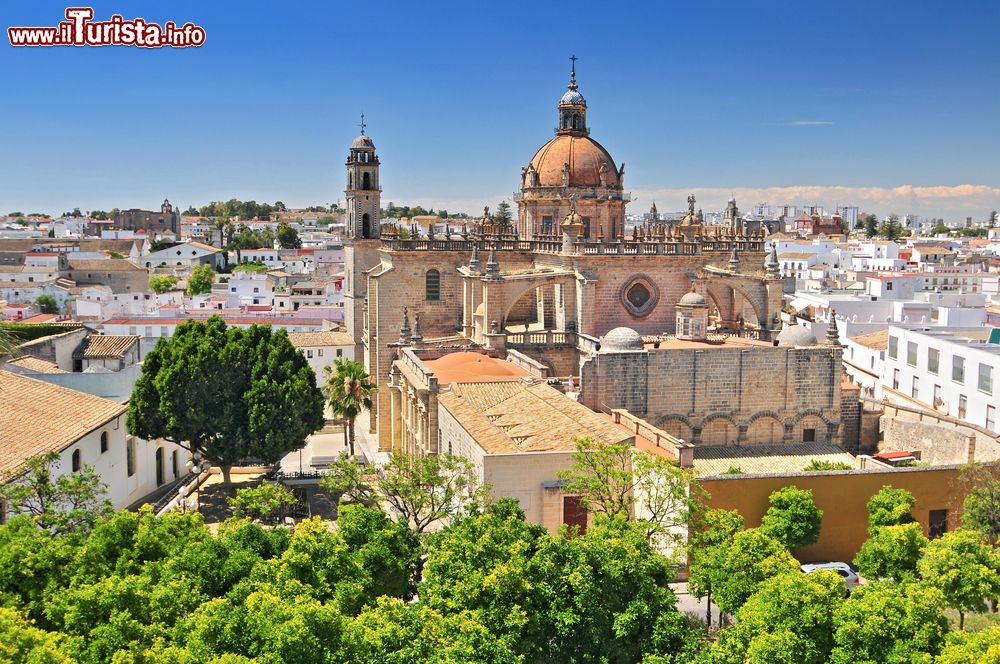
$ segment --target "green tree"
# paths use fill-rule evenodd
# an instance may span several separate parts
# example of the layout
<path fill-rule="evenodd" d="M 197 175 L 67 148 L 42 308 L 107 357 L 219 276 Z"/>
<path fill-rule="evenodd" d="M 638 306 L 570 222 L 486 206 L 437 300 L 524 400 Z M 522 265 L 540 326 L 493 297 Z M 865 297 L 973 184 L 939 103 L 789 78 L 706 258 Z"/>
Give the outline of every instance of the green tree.
<path fill-rule="evenodd" d="M 961 467 L 959 485 L 965 496 L 962 513 L 962 522 L 964 527 L 978 531 L 984 535 L 994 547 L 1000 542 L 1000 463 L 984 464 L 976 463 Z"/>
<path fill-rule="evenodd" d="M 492 216 L 492 220 L 494 224 L 502 228 L 510 226 L 512 219 L 511 205 L 506 200 L 502 200 L 497 206 L 496 211 Z"/>
<path fill-rule="evenodd" d="M 323 390 L 327 397 L 332 414 L 344 421 L 349 454 L 353 457 L 355 453 L 355 421 L 362 411 L 372 409 L 372 397 L 379 387 L 373 382 L 362 364 L 346 358 L 338 358 L 334 364 L 326 367 L 327 379 Z"/>
<path fill-rule="evenodd" d="M 706 598 L 706 625 L 709 629 L 712 623 L 711 612 L 713 585 L 728 573 L 723 567 L 724 556 L 729 543 L 736 534 L 744 529 L 744 519 L 736 510 L 730 511 L 714 509 L 703 512 L 693 530 L 690 552 L 691 559 L 689 569 L 688 589 L 691 594 L 698 598 Z"/>
<path fill-rule="evenodd" d="M 162 338 L 145 359 L 129 403 L 127 425 L 130 433 L 148 439 L 162 438 L 178 443 L 221 467 L 228 489 L 230 468 L 246 458 L 274 464 L 287 453 L 303 446 L 307 436 L 323 426 L 323 398 L 315 383 L 315 376 L 304 357 L 290 342 L 284 330 L 273 332 L 269 326 L 252 325 L 248 329 L 228 328 L 220 317 L 214 315 L 206 322 L 190 321 L 178 326 L 172 338 Z"/>
<path fill-rule="evenodd" d="M 571 466 L 557 475 L 564 483 L 563 491 L 580 495 L 582 506 L 593 512 L 611 519 L 620 518 L 641 523 L 649 539 L 665 546 L 677 544 L 677 529 L 689 524 L 693 513 L 697 506 L 698 486 L 690 469 L 683 469 L 676 463 L 663 457 L 639 452 L 629 443 L 608 444 L 591 438 L 577 438 Z"/>
<path fill-rule="evenodd" d="M 890 579 L 901 582 L 912 579 L 916 575 L 917 562 L 928 541 L 924 536 L 919 522 L 899 525 L 890 525 L 881 527 L 863 544 L 854 561 L 863 576 L 869 579 Z"/>
<path fill-rule="evenodd" d="M 874 582 L 859 587 L 848 600 L 842 603 L 835 616 L 834 647 L 829 660 L 830 664 L 910 664 L 914 662 L 931 662 L 933 656 L 939 651 L 948 629 L 948 623 L 943 611 L 943 597 L 938 590 L 918 584 L 900 584 L 881 582 Z"/>
<path fill-rule="evenodd" d="M 1000 664 L 1000 626 L 995 626 L 978 632 L 970 633 L 963 631 L 954 632 L 949 634 L 945 646 L 936 660 L 936 664 Z"/>
<path fill-rule="evenodd" d="M 278 226 L 276 233 L 276 237 L 281 247 L 285 249 L 296 249 L 301 247 L 301 241 L 297 231 L 286 222 L 281 222 Z"/>
<path fill-rule="evenodd" d="M 100 518 L 109 514 L 113 508 L 106 496 L 107 488 L 102 479 L 92 466 L 85 465 L 78 471 L 55 475 L 60 463 L 59 453 L 51 452 L 29 458 L 22 466 L 0 476 L 0 499 L 6 502 L 12 512 L 30 515 L 40 526 L 57 534 L 77 532 L 88 532 Z"/>
<path fill-rule="evenodd" d="M 803 472 L 816 472 L 842 470 L 849 470 L 853 468 L 853 466 L 847 463 L 813 459 L 807 466 L 803 468 Z"/>
<path fill-rule="evenodd" d="M 720 613 L 733 614 L 753 595 L 764 580 L 777 575 L 787 573 L 800 574 L 799 564 L 790 554 L 783 543 L 767 535 L 760 529 L 749 529 L 737 533 L 722 547 L 717 560 L 719 573 L 712 581 L 713 593 Z"/>
<path fill-rule="evenodd" d="M 878 235 L 888 240 L 893 241 L 905 235 L 905 229 L 903 228 L 897 215 L 893 214 L 879 225 L 878 231 Z"/>
<path fill-rule="evenodd" d="M 391 520 L 380 510 L 358 505 L 343 505 L 339 510 L 337 521 L 338 533 L 365 573 L 364 582 L 365 586 L 364 595 L 370 598 L 385 596 L 410 599 L 415 591 L 415 574 L 420 561 L 421 547 L 417 534 L 401 522 Z"/>
<path fill-rule="evenodd" d="M 783 574 L 764 580 L 756 591 L 736 613 L 734 625 L 721 631 L 716 646 L 713 650 L 714 660 L 720 664 L 742 664 L 748 661 L 772 662 L 771 656 L 764 656 L 764 652 L 771 652 L 776 644 L 795 644 L 793 661 L 799 664 L 825 664 L 833 646 L 834 615 L 844 601 L 844 587 L 842 578 L 833 572 L 821 571 L 809 575 L 797 574 Z"/>
<path fill-rule="evenodd" d="M 932 235 L 946 235 L 950 233 L 952 229 L 943 223 L 939 223 L 933 227 L 931 231 Z"/>
<path fill-rule="evenodd" d="M 187 294 L 192 296 L 210 292 L 214 280 L 215 272 L 210 264 L 202 264 L 193 268 L 188 279 Z"/>
<path fill-rule="evenodd" d="M 770 494 L 769 501 L 770 507 L 762 519 L 760 528 L 763 533 L 781 542 L 790 549 L 796 549 L 815 543 L 819 537 L 823 513 L 815 504 L 811 490 L 804 490 L 794 486 L 788 486 Z"/>
<path fill-rule="evenodd" d="M 874 535 L 882 526 L 897 525 L 902 525 L 915 522 L 912 511 L 916 501 L 913 495 L 904 489 L 898 489 L 886 484 L 881 490 L 870 498 L 867 504 L 869 526 L 868 527 L 869 534 Z"/>
<path fill-rule="evenodd" d="M 332 492 L 358 498 L 366 505 L 384 504 L 418 534 L 426 531 L 431 525 L 454 519 L 463 514 L 478 510 L 486 502 L 489 488 L 480 484 L 472 464 L 464 457 L 447 454 L 423 455 L 411 455 L 392 453 L 386 463 L 369 467 L 365 473 L 358 472 L 356 461 L 343 454 L 323 481 L 323 486 Z"/>
<path fill-rule="evenodd" d="M 985 606 L 985 600 L 995 600 L 1000 598 L 1000 556 L 983 538 L 982 534 L 976 531 L 960 529 L 945 534 L 939 539 L 932 540 L 926 547 L 917 565 L 921 577 L 942 592 L 948 605 L 959 612 L 959 629 L 964 629 L 965 612 L 980 612 Z"/>
<path fill-rule="evenodd" d="M 74 660 L 65 653 L 61 647 L 62 635 L 46 632 L 33 626 L 32 622 L 22 617 L 15 611 L 9 608 L 0 607 L 0 661 L 12 664 L 73 664 Z"/>
<path fill-rule="evenodd" d="M 149 286 L 150 290 L 157 294 L 163 294 L 169 291 L 178 283 L 178 279 L 176 276 L 168 275 L 154 275 L 149 278 Z"/>
<path fill-rule="evenodd" d="M 37 297 L 36 302 L 42 314 L 57 314 L 59 310 L 58 304 L 53 295 L 43 294 Z"/>
<path fill-rule="evenodd" d="M 868 214 L 864 219 L 864 228 L 866 237 L 873 238 L 878 234 L 878 222 L 877 217 L 873 214 Z"/>
<path fill-rule="evenodd" d="M 293 492 L 283 485 L 270 482 L 264 482 L 257 486 L 242 488 L 236 491 L 236 495 L 229 499 L 229 504 L 237 518 L 244 518 L 256 519 L 266 522 L 276 521 L 289 508 L 293 506 L 298 502 Z"/>

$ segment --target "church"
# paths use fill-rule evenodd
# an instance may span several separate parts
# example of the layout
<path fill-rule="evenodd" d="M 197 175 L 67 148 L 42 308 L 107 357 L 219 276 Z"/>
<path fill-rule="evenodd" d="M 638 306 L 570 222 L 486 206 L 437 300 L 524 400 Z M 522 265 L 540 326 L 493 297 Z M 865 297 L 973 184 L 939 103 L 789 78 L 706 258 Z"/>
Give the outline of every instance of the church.
<path fill-rule="evenodd" d="M 451 447 L 438 423 L 438 394 L 453 391 L 435 376 L 432 364 L 453 353 L 469 359 L 467 367 L 449 365 L 448 373 L 466 383 L 540 383 L 593 414 L 620 412 L 679 442 L 671 453 L 702 447 L 801 444 L 841 445 L 852 437 L 851 426 L 842 423 L 841 348 L 833 337 L 822 345 L 801 330 L 781 330 L 782 280 L 775 255 L 764 253 L 764 232 L 752 233 L 740 223 L 733 200 L 724 226 L 706 226 L 693 196 L 688 197 L 688 212 L 678 224 L 652 220 L 627 230 L 625 223 L 625 170 L 591 134 L 587 106 L 573 67 L 567 89 L 558 101 L 556 135 L 539 147 L 521 170 L 516 220 L 500 227 L 487 214 L 458 233 L 407 234 L 380 219 L 379 159 L 372 138 L 363 132 L 352 143 L 346 164 L 345 319 L 359 356 L 380 387 L 370 418 L 382 449 L 432 454 Z M 489 423 L 503 416 L 490 412 L 489 398 L 509 398 L 513 388 L 498 389 L 464 388 L 478 405 Z M 482 359 L 501 360 L 525 373 L 516 379 L 490 377 L 498 366 Z M 551 403 L 546 389 L 534 388 L 531 398 Z M 443 400 L 460 410 L 457 396 Z"/>

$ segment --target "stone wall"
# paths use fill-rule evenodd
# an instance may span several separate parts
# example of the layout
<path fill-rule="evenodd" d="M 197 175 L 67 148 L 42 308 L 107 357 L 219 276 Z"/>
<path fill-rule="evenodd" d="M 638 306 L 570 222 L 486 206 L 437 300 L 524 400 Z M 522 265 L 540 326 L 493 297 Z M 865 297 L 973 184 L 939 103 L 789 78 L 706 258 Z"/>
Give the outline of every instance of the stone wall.
<path fill-rule="evenodd" d="M 851 453 L 857 454 L 860 447 L 861 412 L 860 391 L 859 387 L 845 381 L 841 387 L 841 411 L 842 433 L 842 446 Z"/>
<path fill-rule="evenodd" d="M 842 443 L 841 412 L 842 407 L 840 349 L 822 346 L 811 348 L 765 347 L 707 347 L 703 349 L 662 349 L 617 353 L 601 352 L 584 361 L 581 371 L 583 403 L 594 409 L 624 408 L 675 436 L 700 444 L 758 444 L 802 442 L 811 428 L 816 442 Z"/>
<path fill-rule="evenodd" d="M 909 409 L 886 403 L 880 419 L 880 438 L 877 451 L 919 451 L 921 460 L 936 464 L 961 464 L 973 461 L 984 462 L 1000 460 L 1000 436 L 979 427 L 973 426 L 951 417 Z"/>

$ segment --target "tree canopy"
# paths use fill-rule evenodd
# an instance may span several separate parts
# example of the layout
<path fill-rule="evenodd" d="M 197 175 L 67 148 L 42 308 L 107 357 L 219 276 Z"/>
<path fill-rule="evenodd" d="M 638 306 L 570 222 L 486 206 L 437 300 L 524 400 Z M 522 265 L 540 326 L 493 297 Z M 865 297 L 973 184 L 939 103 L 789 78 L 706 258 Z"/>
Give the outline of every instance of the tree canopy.
<path fill-rule="evenodd" d="M 880 527 L 892 525 L 901 525 L 915 522 L 912 511 L 916 501 L 911 493 L 903 489 L 899 489 L 886 485 L 877 493 L 870 498 L 867 504 L 867 508 L 869 516 L 869 533 L 874 535 Z"/>
<path fill-rule="evenodd" d="M 817 508 L 812 496 L 812 491 L 800 489 L 794 486 L 789 486 L 774 492 L 769 496 L 770 507 L 762 519 L 760 528 L 762 532 L 781 542 L 791 550 L 815 543 L 819 537 L 823 511 Z"/>
<path fill-rule="evenodd" d="M 268 326 L 253 325 L 246 329 L 228 327 L 220 317 L 214 316 L 205 322 L 191 321 L 179 325 L 172 337 L 161 339 L 145 359 L 129 403 L 127 422 L 129 432 L 147 439 L 164 438 L 181 444 L 221 467 L 227 479 L 230 467 L 247 458 L 273 464 L 289 452 L 302 447 L 307 436 L 323 426 L 323 398 L 315 383 L 315 375 L 303 355 L 294 348 L 283 330 L 274 331 Z"/>
<path fill-rule="evenodd" d="M 202 264 L 193 268 L 188 279 L 187 295 L 195 295 L 209 293 L 214 282 L 215 271 L 210 264 Z"/>

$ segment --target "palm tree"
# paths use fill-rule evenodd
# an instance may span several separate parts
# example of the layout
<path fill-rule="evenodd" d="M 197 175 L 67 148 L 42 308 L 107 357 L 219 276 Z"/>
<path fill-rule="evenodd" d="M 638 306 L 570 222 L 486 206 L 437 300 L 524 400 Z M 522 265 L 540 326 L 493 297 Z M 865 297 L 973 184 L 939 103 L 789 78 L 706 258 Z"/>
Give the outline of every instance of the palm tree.
<path fill-rule="evenodd" d="M 372 407 L 372 397 L 378 386 L 372 382 L 363 364 L 347 359 L 336 359 L 335 364 L 324 368 L 328 376 L 324 391 L 327 396 L 332 413 L 337 417 L 345 421 L 350 456 L 355 455 L 355 420 L 362 411 Z"/>
<path fill-rule="evenodd" d="M 0 360 L 8 356 L 13 356 L 20 342 L 15 336 L 6 330 L 0 329 Z"/>

